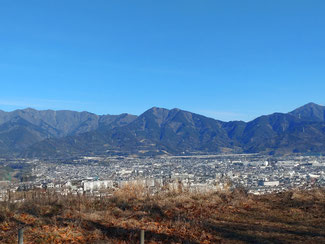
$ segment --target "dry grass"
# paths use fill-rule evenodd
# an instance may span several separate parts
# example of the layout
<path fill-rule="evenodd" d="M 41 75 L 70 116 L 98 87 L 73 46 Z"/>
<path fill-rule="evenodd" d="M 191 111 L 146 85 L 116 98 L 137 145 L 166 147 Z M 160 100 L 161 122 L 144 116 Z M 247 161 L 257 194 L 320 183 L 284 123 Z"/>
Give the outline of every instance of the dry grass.
<path fill-rule="evenodd" d="M 142 185 L 126 185 L 108 198 L 99 198 L 80 196 L 62 196 L 41 192 L 29 192 L 24 194 L 26 201 L 19 203 L 2 203 L 0 207 L 0 243 L 16 243 L 17 228 L 25 226 L 25 243 L 139 243 L 140 228 L 146 230 L 146 243 L 325 243 L 325 189 L 316 189 L 309 191 L 292 191 L 276 194 L 270 194 L 261 196 L 247 195 L 245 191 L 238 189 L 232 191 L 220 192 L 192 193 L 181 191 L 165 191 L 151 196 Z"/>

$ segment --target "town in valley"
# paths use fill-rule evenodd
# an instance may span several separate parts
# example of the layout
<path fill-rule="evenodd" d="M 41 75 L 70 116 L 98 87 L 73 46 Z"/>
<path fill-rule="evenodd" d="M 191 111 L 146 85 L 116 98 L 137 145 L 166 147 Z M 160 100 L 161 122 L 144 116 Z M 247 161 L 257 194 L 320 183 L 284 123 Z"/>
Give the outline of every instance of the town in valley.
<path fill-rule="evenodd" d="M 6 201 L 11 192 L 19 192 L 37 189 L 48 190 L 64 195 L 71 194 L 78 195 L 109 196 L 111 192 L 126 185 L 138 184 L 148 189 L 153 194 L 167 188 L 195 192 L 220 191 L 231 188 L 238 187 L 245 189 L 248 193 L 259 194 L 284 191 L 290 189 L 309 189 L 316 186 L 325 186 L 325 156 L 287 156 L 279 157 L 254 154 L 232 154 L 228 155 L 161 156 L 157 157 L 115 156 L 85 156 L 66 159 L 26 159 L 20 158 L 10 159 L 1 158 L 1 164 L 0 201 Z"/>

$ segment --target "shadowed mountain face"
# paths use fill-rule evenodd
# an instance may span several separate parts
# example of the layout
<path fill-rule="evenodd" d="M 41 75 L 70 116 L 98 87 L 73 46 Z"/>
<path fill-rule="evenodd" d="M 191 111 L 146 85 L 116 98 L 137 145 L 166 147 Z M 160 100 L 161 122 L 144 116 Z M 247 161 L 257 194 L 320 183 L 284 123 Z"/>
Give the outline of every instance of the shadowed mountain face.
<path fill-rule="evenodd" d="M 325 134 L 324 107 L 316 104 L 310 103 L 287 114 L 277 113 L 260 117 L 247 123 L 241 121 L 223 122 L 200 115 L 177 109 L 152 108 L 137 117 L 128 114 L 100 116 L 86 112 L 60 111 L 39 111 L 31 109 L 19 110 L 9 113 L 0 111 L 0 153 L 13 152 L 19 152 L 26 156 L 43 156 L 94 155 L 127 154 L 149 155 L 162 154 L 221 153 L 231 152 L 235 153 L 242 152 L 259 152 L 275 154 L 283 154 L 296 152 L 307 153 L 325 153 Z"/>
<path fill-rule="evenodd" d="M 275 114 L 260 117 L 246 124 L 242 137 L 239 137 L 239 141 L 245 152 L 259 152 L 278 153 L 307 152 L 315 153 L 318 152 L 325 152 L 325 123 L 309 120 L 305 121 L 291 114 L 285 114 L 275 113 Z"/>
<path fill-rule="evenodd" d="M 37 142 L 47 138 L 48 132 L 40 127 L 34 125 L 23 119 L 19 117 L 15 117 L 11 119 L 11 120 L 0 125 L 0 153 L 13 152 L 22 148 L 30 146 Z M 53 128 L 49 128 L 50 131 Z"/>
<path fill-rule="evenodd" d="M 134 121 L 124 128 L 117 128 L 114 130 L 114 134 L 120 134 L 125 129 L 129 132 L 128 134 L 136 138 L 143 150 L 163 150 L 176 153 L 199 151 L 211 151 L 220 152 L 223 147 L 230 147 L 230 141 L 225 130 L 222 129 L 222 122 L 196 114 L 184 111 L 178 109 L 168 110 L 160 108 L 152 108 L 141 115 Z M 130 139 L 127 134 L 122 140 L 126 140 Z"/>
<path fill-rule="evenodd" d="M 91 153 L 100 154 L 112 153 L 116 152 L 142 154 L 143 155 L 150 155 L 164 153 L 169 153 L 178 154 L 196 152 L 221 152 L 224 147 L 230 147 L 230 141 L 225 130 L 221 128 L 222 122 L 199 115 L 177 109 L 169 110 L 161 108 L 152 108 L 141 115 L 130 123 L 124 126 L 118 126 L 112 129 L 103 126 L 93 131 L 76 136 L 63 138 L 59 140 L 50 139 L 37 144 L 30 148 L 28 155 L 39 155 L 34 152 L 39 152 L 43 155 L 50 151 L 51 153 L 66 154 L 76 153 L 91 154 Z"/>
<path fill-rule="evenodd" d="M 55 111 L 49 110 L 43 111 L 39 111 L 32 109 L 25 109 L 23 110 L 18 110 L 8 113 L 4 113 L 0 114 L 0 124 L 4 123 L 9 122 L 14 118 L 21 118 L 36 126 L 47 129 L 48 128 L 53 128 L 49 130 L 50 137 L 56 137 L 65 136 L 71 134 L 76 134 L 88 131 L 89 130 L 97 129 L 99 116 L 86 112 L 62 111 Z"/>
<path fill-rule="evenodd" d="M 106 115 L 100 116 L 86 112 L 64 111 L 52 111 L 54 110 L 39 111 L 30 108 L 22 110 L 18 110 L 11 112 L 6 112 L 0 111 L 0 151 L 13 151 L 26 148 L 45 139 L 52 138 L 58 138 L 68 136 L 72 136 L 95 130 L 100 127 L 115 128 L 113 127 L 124 125 L 130 122 L 136 118 L 136 116 L 126 114 L 118 115 Z"/>
<path fill-rule="evenodd" d="M 325 120 L 325 106 L 321 106 L 314 103 L 309 103 L 289 113 L 303 120 L 320 122 L 324 122 Z"/>
<path fill-rule="evenodd" d="M 132 115 L 127 114 L 115 115 L 106 115 L 100 116 L 87 112 L 63 111 L 55 111 L 51 110 L 39 111 L 33 109 L 27 108 L 29 109 L 19 110 L 7 113 L 2 111 L 0 113 L 0 125 L 4 123 L 9 122 L 15 118 L 21 118 L 36 126 L 49 130 L 49 137 L 61 137 L 69 135 L 75 135 L 94 130 L 101 126 L 108 126 L 112 128 L 116 126 L 124 125 L 130 122 L 137 117 Z"/>

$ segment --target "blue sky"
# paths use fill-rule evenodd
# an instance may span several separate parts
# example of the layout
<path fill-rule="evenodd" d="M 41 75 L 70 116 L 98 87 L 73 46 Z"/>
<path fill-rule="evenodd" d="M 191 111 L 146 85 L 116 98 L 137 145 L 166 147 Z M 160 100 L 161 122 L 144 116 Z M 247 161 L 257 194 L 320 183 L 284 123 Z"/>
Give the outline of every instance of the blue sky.
<path fill-rule="evenodd" d="M 179 108 L 202 114 L 222 120 L 250 120 L 260 115 L 275 112 L 287 112 L 309 102 L 325 104 L 325 0 L 274 0 L 270 1 L 252 0 L 223 1 L 211 0 L 167 0 L 162 1 L 106 0 L 37 0 L 2 0 L 0 6 L 0 109 L 7 111 L 21 108 L 85 110 L 99 114 L 117 114 L 125 112 L 139 114 L 152 107 Z"/>

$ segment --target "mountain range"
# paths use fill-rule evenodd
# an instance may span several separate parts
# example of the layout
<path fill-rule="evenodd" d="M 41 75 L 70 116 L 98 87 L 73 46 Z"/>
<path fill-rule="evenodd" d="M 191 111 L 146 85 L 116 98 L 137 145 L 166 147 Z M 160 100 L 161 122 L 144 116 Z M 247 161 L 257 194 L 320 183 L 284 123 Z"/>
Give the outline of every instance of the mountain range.
<path fill-rule="evenodd" d="M 30 108 L 8 112 L 0 111 L 0 156 L 14 155 L 28 157 L 62 157 L 76 155 L 114 155 L 118 154 L 135 155 L 154 155 L 163 154 L 182 155 L 208 153 L 251 153 L 284 154 L 296 153 L 311 154 L 325 153 L 325 106 L 309 103 L 289 113 L 276 113 L 259 117 L 249 122 L 237 121 L 224 122 L 179 109 L 167 109 L 154 107 L 137 116 L 128 114 L 114 115 L 97 115 L 89 112 L 59 111 L 48 110 L 40 111 Z"/>

